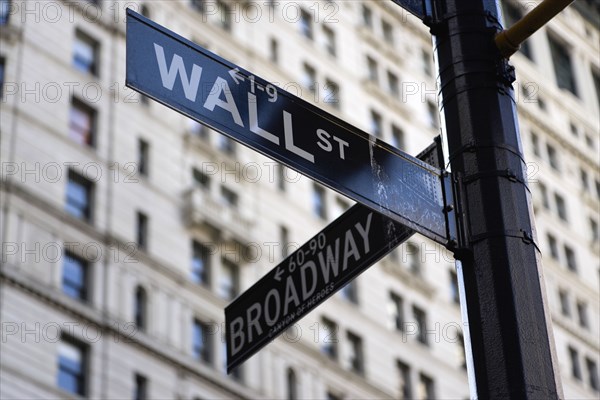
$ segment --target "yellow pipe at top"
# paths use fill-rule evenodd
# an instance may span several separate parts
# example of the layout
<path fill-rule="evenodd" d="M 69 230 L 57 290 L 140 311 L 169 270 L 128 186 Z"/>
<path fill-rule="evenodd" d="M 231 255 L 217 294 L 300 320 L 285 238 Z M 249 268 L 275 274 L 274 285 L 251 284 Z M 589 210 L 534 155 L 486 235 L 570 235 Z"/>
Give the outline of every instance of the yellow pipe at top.
<path fill-rule="evenodd" d="M 518 21 L 511 27 L 498 33 L 495 38 L 496 45 L 504 57 L 508 58 L 518 50 L 523 42 L 565 8 L 575 0 L 544 0 L 535 8 Z"/>

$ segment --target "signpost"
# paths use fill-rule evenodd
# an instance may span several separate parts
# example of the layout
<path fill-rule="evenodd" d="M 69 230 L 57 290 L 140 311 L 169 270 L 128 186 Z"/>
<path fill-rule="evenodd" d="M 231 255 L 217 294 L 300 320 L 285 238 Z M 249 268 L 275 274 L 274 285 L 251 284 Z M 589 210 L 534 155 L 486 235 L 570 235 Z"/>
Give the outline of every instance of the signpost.
<path fill-rule="evenodd" d="M 205 124 L 247 146 L 282 163 L 372 209 L 444 245 L 452 239 L 446 221 L 444 193 L 451 189 L 441 171 L 395 148 L 294 96 L 128 9 L 127 14 L 127 61 L 126 85 L 201 123 Z"/>
<path fill-rule="evenodd" d="M 393 147 L 294 96 L 134 12 L 127 10 L 127 85 L 177 111 L 242 143 L 359 202 L 226 307 L 228 371 L 241 363 L 288 327 L 410 236 L 416 231 L 453 250 L 459 267 L 461 306 L 470 328 L 465 334 L 469 374 L 473 395 L 483 398 L 558 398 L 562 396 L 551 338 L 552 334 L 540 278 L 541 272 L 516 116 L 512 86 L 513 72 L 494 44 L 494 37 L 500 28 L 497 2 L 486 0 L 392 0 L 428 24 L 435 37 L 440 76 L 441 99 L 454 177 Z"/>
<path fill-rule="evenodd" d="M 365 207 L 360 204 L 356 204 L 288 257 L 251 287 L 229 304 L 225 310 L 226 339 L 227 343 L 227 366 L 228 372 L 246 360 L 313 309 L 351 281 L 414 234 L 413 230 Z M 435 166 L 442 165 L 440 144 L 438 139 L 419 155 L 418 159 L 430 161 Z"/>

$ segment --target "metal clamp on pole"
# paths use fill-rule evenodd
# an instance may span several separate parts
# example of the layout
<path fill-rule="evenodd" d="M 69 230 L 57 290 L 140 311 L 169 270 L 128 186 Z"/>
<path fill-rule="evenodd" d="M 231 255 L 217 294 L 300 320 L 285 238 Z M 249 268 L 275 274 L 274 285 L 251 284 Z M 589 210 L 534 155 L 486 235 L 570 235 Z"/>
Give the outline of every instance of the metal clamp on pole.
<path fill-rule="evenodd" d="M 521 44 L 534 33 L 575 0 L 544 0 L 535 8 L 508 29 L 502 31 L 496 35 L 495 40 L 496 45 L 502 55 L 507 58 L 519 50 Z"/>

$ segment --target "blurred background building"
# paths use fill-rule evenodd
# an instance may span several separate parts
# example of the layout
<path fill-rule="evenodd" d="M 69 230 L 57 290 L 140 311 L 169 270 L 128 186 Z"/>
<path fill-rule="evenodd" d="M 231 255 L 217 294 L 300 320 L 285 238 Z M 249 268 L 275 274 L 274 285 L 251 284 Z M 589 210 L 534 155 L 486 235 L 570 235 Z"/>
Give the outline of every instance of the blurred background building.
<path fill-rule="evenodd" d="M 65 398 L 132 399 L 347 399 L 351 398 L 464 399 L 469 397 L 453 256 L 432 242 L 416 235 L 229 375 L 225 375 L 224 307 L 235 297 L 351 205 L 346 199 L 125 87 L 125 9 L 129 6 L 172 30 L 401 149 L 417 155 L 440 131 L 435 85 L 435 67 L 429 30 L 391 1 L 203 1 L 197 0 L 107 1 L 0 1 L 1 159 L 1 232 L 2 236 L 0 390 L 1 399 Z M 516 97 L 544 267 L 544 276 L 565 395 L 572 400 L 599 397 L 600 149 L 600 51 L 599 10 L 596 2 L 579 0 L 540 31 L 512 58 L 517 69 Z M 509 24 L 537 3 L 504 1 L 503 12 Z"/>

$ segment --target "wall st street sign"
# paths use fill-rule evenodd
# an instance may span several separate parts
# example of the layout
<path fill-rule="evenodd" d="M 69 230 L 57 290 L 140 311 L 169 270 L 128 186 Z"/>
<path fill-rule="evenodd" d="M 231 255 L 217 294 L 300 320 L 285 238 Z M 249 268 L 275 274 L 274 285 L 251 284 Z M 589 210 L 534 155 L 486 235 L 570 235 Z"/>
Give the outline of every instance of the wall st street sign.
<path fill-rule="evenodd" d="M 444 245 L 449 241 L 444 204 L 444 182 L 442 171 L 385 143 L 266 81 L 134 12 L 127 10 L 127 24 L 126 85 L 197 121 L 202 123 L 265 155 L 274 159 L 374 210 Z"/>

